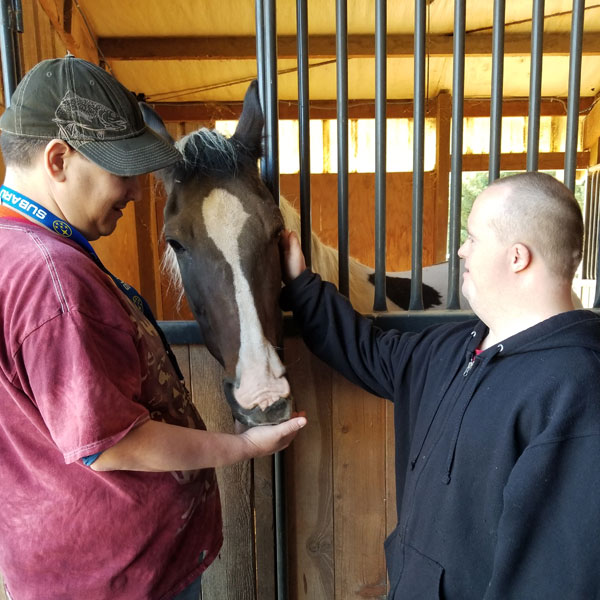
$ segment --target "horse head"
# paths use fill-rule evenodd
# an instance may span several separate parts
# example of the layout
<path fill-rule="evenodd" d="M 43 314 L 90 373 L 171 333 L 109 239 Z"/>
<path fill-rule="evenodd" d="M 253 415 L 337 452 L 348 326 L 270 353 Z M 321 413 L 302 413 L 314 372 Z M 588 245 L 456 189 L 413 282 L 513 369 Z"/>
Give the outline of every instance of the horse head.
<path fill-rule="evenodd" d="M 263 123 L 256 82 L 252 82 L 247 91 L 240 120 L 233 136 L 226 138 L 214 130 L 200 129 L 175 142 L 183 157 L 176 165 L 159 173 L 167 192 L 164 233 L 168 246 L 167 252 L 175 264 L 188 302 L 200 327 L 208 350 L 221 364 L 225 370 L 224 391 L 234 416 L 241 422 L 250 426 L 284 421 L 290 417 L 292 402 L 284 368 L 276 349 L 282 339 L 282 315 L 278 305 L 281 279 L 278 239 L 283 226 L 283 220 L 277 204 L 261 179 L 258 171 Z M 159 133 L 168 136 L 159 116 L 143 105 L 146 122 Z"/>

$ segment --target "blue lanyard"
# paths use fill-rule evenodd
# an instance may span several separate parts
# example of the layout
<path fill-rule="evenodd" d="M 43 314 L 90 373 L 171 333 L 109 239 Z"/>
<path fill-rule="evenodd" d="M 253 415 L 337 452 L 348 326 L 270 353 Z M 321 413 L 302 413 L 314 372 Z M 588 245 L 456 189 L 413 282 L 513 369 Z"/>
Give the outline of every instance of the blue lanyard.
<path fill-rule="evenodd" d="M 101 261 L 88 240 L 75 228 L 65 221 L 59 218 L 43 206 L 5 186 L 0 186 L 0 203 L 36 221 L 48 229 L 64 237 L 74 241 L 87 252 L 102 271 L 109 275 L 119 289 L 123 292 L 154 326 L 162 341 L 168 356 L 180 380 L 183 380 L 183 376 L 172 351 L 147 302 L 133 287 L 118 278 L 108 271 Z"/>

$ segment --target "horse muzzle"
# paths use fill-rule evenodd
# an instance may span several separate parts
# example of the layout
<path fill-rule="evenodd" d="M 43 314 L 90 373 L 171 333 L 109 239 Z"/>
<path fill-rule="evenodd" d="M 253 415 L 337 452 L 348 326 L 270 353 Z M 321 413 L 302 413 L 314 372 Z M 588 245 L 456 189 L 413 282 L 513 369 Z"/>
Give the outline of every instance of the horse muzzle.
<path fill-rule="evenodd" d="M 225 396 L 235 419 L 244 425 L 251 427 L 262 425 L 271 425 L 280 423 L 290 419 L 292 414 L 293 401 L 291 396 L 280 398 L 263 410 L 258 406 L 248 409 L 241 406 L 236 399 L 234 394 L 235 384 L 231 379 L 225 379 L 223 383 Z"/>

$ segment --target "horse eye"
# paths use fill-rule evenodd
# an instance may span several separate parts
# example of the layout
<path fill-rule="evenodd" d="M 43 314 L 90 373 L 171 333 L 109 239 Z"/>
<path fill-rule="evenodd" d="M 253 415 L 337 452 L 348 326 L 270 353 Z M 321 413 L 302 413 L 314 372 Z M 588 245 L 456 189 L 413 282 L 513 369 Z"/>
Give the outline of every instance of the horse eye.
<path fill-rule="evenodd" d="M 170 247 L 177 253 L 179 253 L 185 251 L 185 248 L 176 240 L 169 238 L 166 240 Z"/>

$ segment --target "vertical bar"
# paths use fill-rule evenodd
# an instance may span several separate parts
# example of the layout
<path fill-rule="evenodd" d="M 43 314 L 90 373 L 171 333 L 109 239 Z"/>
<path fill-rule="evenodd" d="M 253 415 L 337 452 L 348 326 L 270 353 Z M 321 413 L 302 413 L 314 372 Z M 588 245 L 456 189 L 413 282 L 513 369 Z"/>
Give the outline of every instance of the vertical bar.
<path fill-rule="evenodd" d="M 260 103 L 264 114 L 265 100 L 264 94 L 265 84 L 265 77 L 264 68 L 265 64 L 264 43 L 265 32 L 264 17 L 264 4 L 263 0 L 255 0 L 255 18 L 256 40 L 257 75 L 259 96 Z M 266 173 L 266 161 L 263 150 L 263 155 L 260 160 L 260 168 L 262 174 Z"/>
<path fill-rule="evenodd" d="M 307 0 L 296 0 L 297 26 L 298 83 L 299 141 L 300 173 L 300 207 L 301 229 L 301 243 L 307 266 L 311 267 L 311 238 L 312 224 L 311 220 L 310 153 L 309 76 L 308 59 L 309 55 L 308 40 L 308 29 Z"/>
<path fill-rule="evenodd" d="M 339 267 L 339 291 L 349 297 L 349 265 L 348 204 L 348 69 L 347 46 L 347 0 L 336 0 L 336 71 L 337 93 L 337 128 L 338 150 L 338 233 Z"/>
<path fill-rule="evenodd" d="M 386 169 L 386 140 L 387 128 L 386 107 L 387 85 L 387 52 L 386 47 L 387 19 L 387 9 L 386 0 L 376 0 L 375 51 L 375 61 L 376 65 L 375 82 L 376 86 L 375 95 L 376 162 L 375 171 L 375 292 L 373 309 L 377 311 L 387 310 L 386 295 Z"/>
<path fill-rule="evenodd" d="M 1 17 L 0 30 L 1 60 L 4 93 L 5 107 L 8 108 L 11 102 L 11 97 L 17 84 L 18 72 L 18 68 L 17 63 L 18 57 L 16 53 L 12 31 L 12 20 L 11 16 L 12 8 L 12 4 L 11 0 L 0 0 L 0 19 Z"/>
<path fill-rule="evenodd" d="M 262 175 L 265 183 L 275 199 L 279 202 L 279 164 L 277 64 L 276 9 L 276 0 L 264 0 L 262 9 L 264 26 L 263 54 L 264 60 L 264 97 L 263 110 L 265 114 L 265 168 Z M 288 596 L 287 583 L 287 551 L 285 501 L 285 486 L 283 468 L 283 456 L 281 451 L 273 456 L 274 518 L 276 580 L 277 600 L 286 600 Z"/>
<path fill-rule="evenodd" d="M 411 266 L 411 291 L 409 303 L 409 310 L 423 310 L 422 287 L 423 200 L 424 162 L 425 85 L 425 47 L 426 25 L 426 0 L 415 0 L 414 32 L 414 102 L 413 125 L 413 177 L 412 200 L 412 243 Z"/>
<path fill-rule="evenodd" d="M 453 62 L 452 113 L 451 164 L 450 208 L 449 225 L 449 261 L 447 309 L 460 309 L 459 288 L 460 266 L 457 252 L 460 245 L 461 218 L 462 174 L 463 133 L 465 56 L 466 8 L 466 0 L 455 0 L 454 15 Z"/>
<path fill-rule="evenodd" d="M 490 147 L 489 184 L 499 177 L 500 171 L 502 116 L 503 70 L 504 54 L 505 0 L 494 0 L 494 6 L 492 52 L 492 83 L 490 117 Z"/>
<path fill-rule="evenodd" d="M 533 0 L 532 18 L 531 49 L 530 92 L 528 123 L 527 164 L 527 171 L 538 171 L 539 146 L 540 118 L 541 86 L 543 47 L 543 38 L 544 16 L 545 0 Z"/>
<path fill-rule="evenodd" d="M 265 113 L 265 159 L 266 172 L 262 175 L 275 200 L 279 202 L 279 160 L 278 137 L 278 100 L 277 77 L 277 51 L 276 28 L 276 0 L 264 0 L 264 49 L 264 77 L 265 81 L 264 92 L 264 102 L 263 109 Z"/>
<path fill-rule="evenodd" d="M 579 105 L 582 47 L 584 15 L 584 0 L 573 0 L 572 20 L 570 46 L 569 73 L 569 84 L 567 106 L 567 124 L 565 158 L 565 185 L 573 192 L 575 187 L 577 147 L 579 112 Z"/>

